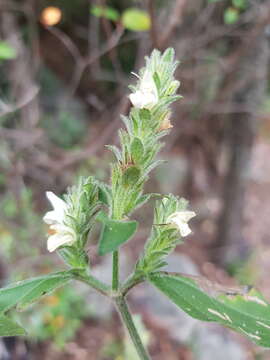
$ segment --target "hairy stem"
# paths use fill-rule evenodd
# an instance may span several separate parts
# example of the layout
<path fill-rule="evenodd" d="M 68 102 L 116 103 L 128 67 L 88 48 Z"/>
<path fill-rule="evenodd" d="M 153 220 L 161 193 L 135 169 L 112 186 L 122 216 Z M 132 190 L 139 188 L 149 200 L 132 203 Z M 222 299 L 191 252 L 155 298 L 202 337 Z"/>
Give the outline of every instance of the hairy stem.
<path fill-rule="evenodd" d="M 115 299 L 115 303 L 120 315 L 122 320 L 126 327 L 140 359 L 143 360 L 150 360 L 150 357 L 147 352 L 144 346 L 137 330 L 134 323 L 130 312 L 127 304 L 124 297 L 120 296 Z"/>
<path fill-rule="evenodd" d="M 110 296 L 110 292 L 111 290 L 110 286 L 109 286 L 96 278 L 92 275 L 83 271 L 75 271 L 74 274 L 76 279 L 89 285 L 100 293 L 106 296 Z"/>
<path fill-rule="evenodd" d="M 113 258 L 112 281 L 112 289 L 113 291 L 117 291 L 119 286 L 119 255 L 118 251 L 114 251 L 113 254 Z"/>
<path fill-rule="evenodd" d="M 122 296 L 126 296 L 126 295 L 132 288 L 141 283 L 145 280 L 143 275 L 139 274 L 133 273 L 127 279 L 121 288 L 121 292 Z"/>

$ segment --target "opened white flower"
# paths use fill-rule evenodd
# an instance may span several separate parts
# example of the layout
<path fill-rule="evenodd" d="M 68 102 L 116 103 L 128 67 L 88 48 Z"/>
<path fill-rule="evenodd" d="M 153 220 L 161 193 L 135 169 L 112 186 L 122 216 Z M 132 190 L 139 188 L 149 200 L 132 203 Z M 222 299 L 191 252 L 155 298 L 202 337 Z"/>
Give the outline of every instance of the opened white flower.
<path fill-rule="evenodd" d="M 67 208 L 67 204 L 63 200 L 58 197 L 52 192 L 46 192 L 46 195 L 55 210 L 47 212 L 43 218 L 44 222 L 49 225 L 49 236 L 47 241 L 47 245 L 48 251 L 52 252 L 61 246 L 66 245 L 72 245 L 76 240 L 76 235 L 73 229 L 69 227 L 64 224 L 65 214 Z"/>
<path fill-rule="evenodd" d="M 145 70 L 143 77 L 140 80 L 140 84 L 138 89 L 136 92 L 129 95 L 130 100 L 134 107 L 141 109 L 141 108 L 145 108 L 150 109 L 155 105 L 157 104 L 158 100 L 158 94 L 157 89 L 152 75 L 149 71 Z"/>
<path fill-rule="evenodd" d="M 168 217 L 167 222 L 178 228 L 182 237 L 186 237 L 187 236 L 192 232 L 188 224 L 188 221 L 195 216 L 196 216 L 196 213 L 192 211 L 178 211 L 176 212 L 175 212 Z"/>

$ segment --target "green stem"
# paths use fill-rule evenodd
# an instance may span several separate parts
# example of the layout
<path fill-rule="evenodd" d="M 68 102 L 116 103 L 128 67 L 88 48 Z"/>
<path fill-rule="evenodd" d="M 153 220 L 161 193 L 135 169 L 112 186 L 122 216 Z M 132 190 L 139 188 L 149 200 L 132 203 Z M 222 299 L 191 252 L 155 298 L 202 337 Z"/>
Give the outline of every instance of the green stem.
<path fill-rule="evenodd" d="M 113 262 L 112 282 L 112 289 L 113 291 L 117 291 L 119 286 L 119 255 L 118 251 L 114 251 L 113 254 Z"/>
<path fill-rule="evenodd" d="M 143 275 L 134 273 L 133 274 L 129 276 L 129 277 L 125 282 L 121 288 L 121 292 L 122 296 L 126 296 L 126 295 L 132 288 L 141 283 L 145 280 Z"/>
<path fill-rule="evenodd" d="M 106 296 L 110 296 L 111 287 L 106 284 L 102 282 L 96 278 L 92 275 L 83 271 L 75 271 L 74 274 L 76 279 L 89 285 L 100 293 Z"/>
<path fill-rule="evenodd" d="M 136 328 L 124 297 L 120 296 L 115 299 L 115 303 L 121 317 L 121 318 L 125 325 L 127 329 L 133 343 L 140 359 L 143 360 L 150 360 L 150 356 L 148 355 Z"/>

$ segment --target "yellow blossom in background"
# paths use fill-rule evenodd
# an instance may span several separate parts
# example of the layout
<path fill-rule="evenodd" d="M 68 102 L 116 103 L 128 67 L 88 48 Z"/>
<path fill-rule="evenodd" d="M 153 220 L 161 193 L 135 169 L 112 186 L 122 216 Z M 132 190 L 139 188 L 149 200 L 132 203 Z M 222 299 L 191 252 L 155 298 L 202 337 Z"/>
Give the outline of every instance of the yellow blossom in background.
<path fill-rule="evenodd" d="M 53 26 L 57 24 L 61 21 L 62 17 L 62 13 L 60 9 L 57 7 L 51 6 L 44 8 L 41 14 L 40 19 L 41 23 L 47 26 Z"/>

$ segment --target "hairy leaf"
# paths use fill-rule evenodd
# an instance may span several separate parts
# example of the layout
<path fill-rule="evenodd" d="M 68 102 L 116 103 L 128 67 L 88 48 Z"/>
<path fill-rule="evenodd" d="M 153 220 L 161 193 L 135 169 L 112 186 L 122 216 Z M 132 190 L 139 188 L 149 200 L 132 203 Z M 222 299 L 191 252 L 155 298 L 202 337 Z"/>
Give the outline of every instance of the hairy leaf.
<path fill-rule="evenodd" d="M 101 211 L 96 218 L 103 223 L 103 228 L 100 236 L 99 243 L 99 250 L 98 248 L 99 255 L 104 255 L 108 253 L 112 252 L 118 249 L 120 245 L 128 241 L 134 234 L 137 228 L 137 221 L 121 221 L 113 220 L 109 219 L 105 213 Z"/>
<path fill-rule="evenodd" d="M 192 317 L 205 321 L 217 322 L 223 325 L 233 329 L 245 335 L 252 341 L 259 345 L 266 347 L 270 347 L 270 306 L 257 290 L 244 287 L 227 288 L 203 278 L 185 275 L 162 272 L 150 274 L 149 281 L 174 302 L 178 306 Z"/>
<path fill-rule="evenodd" d="M 0 289 L 0 313 L 3 313 L 16 306 L 20 309 L 23 309 L 41 297 L 53 291 L 59 287 L 65 284 L 72 278 L 72 274 L 69 271 L 59 272 L 60 273 L 51 274 L 30 279 L 21 281 L 4 288 Z"/>

